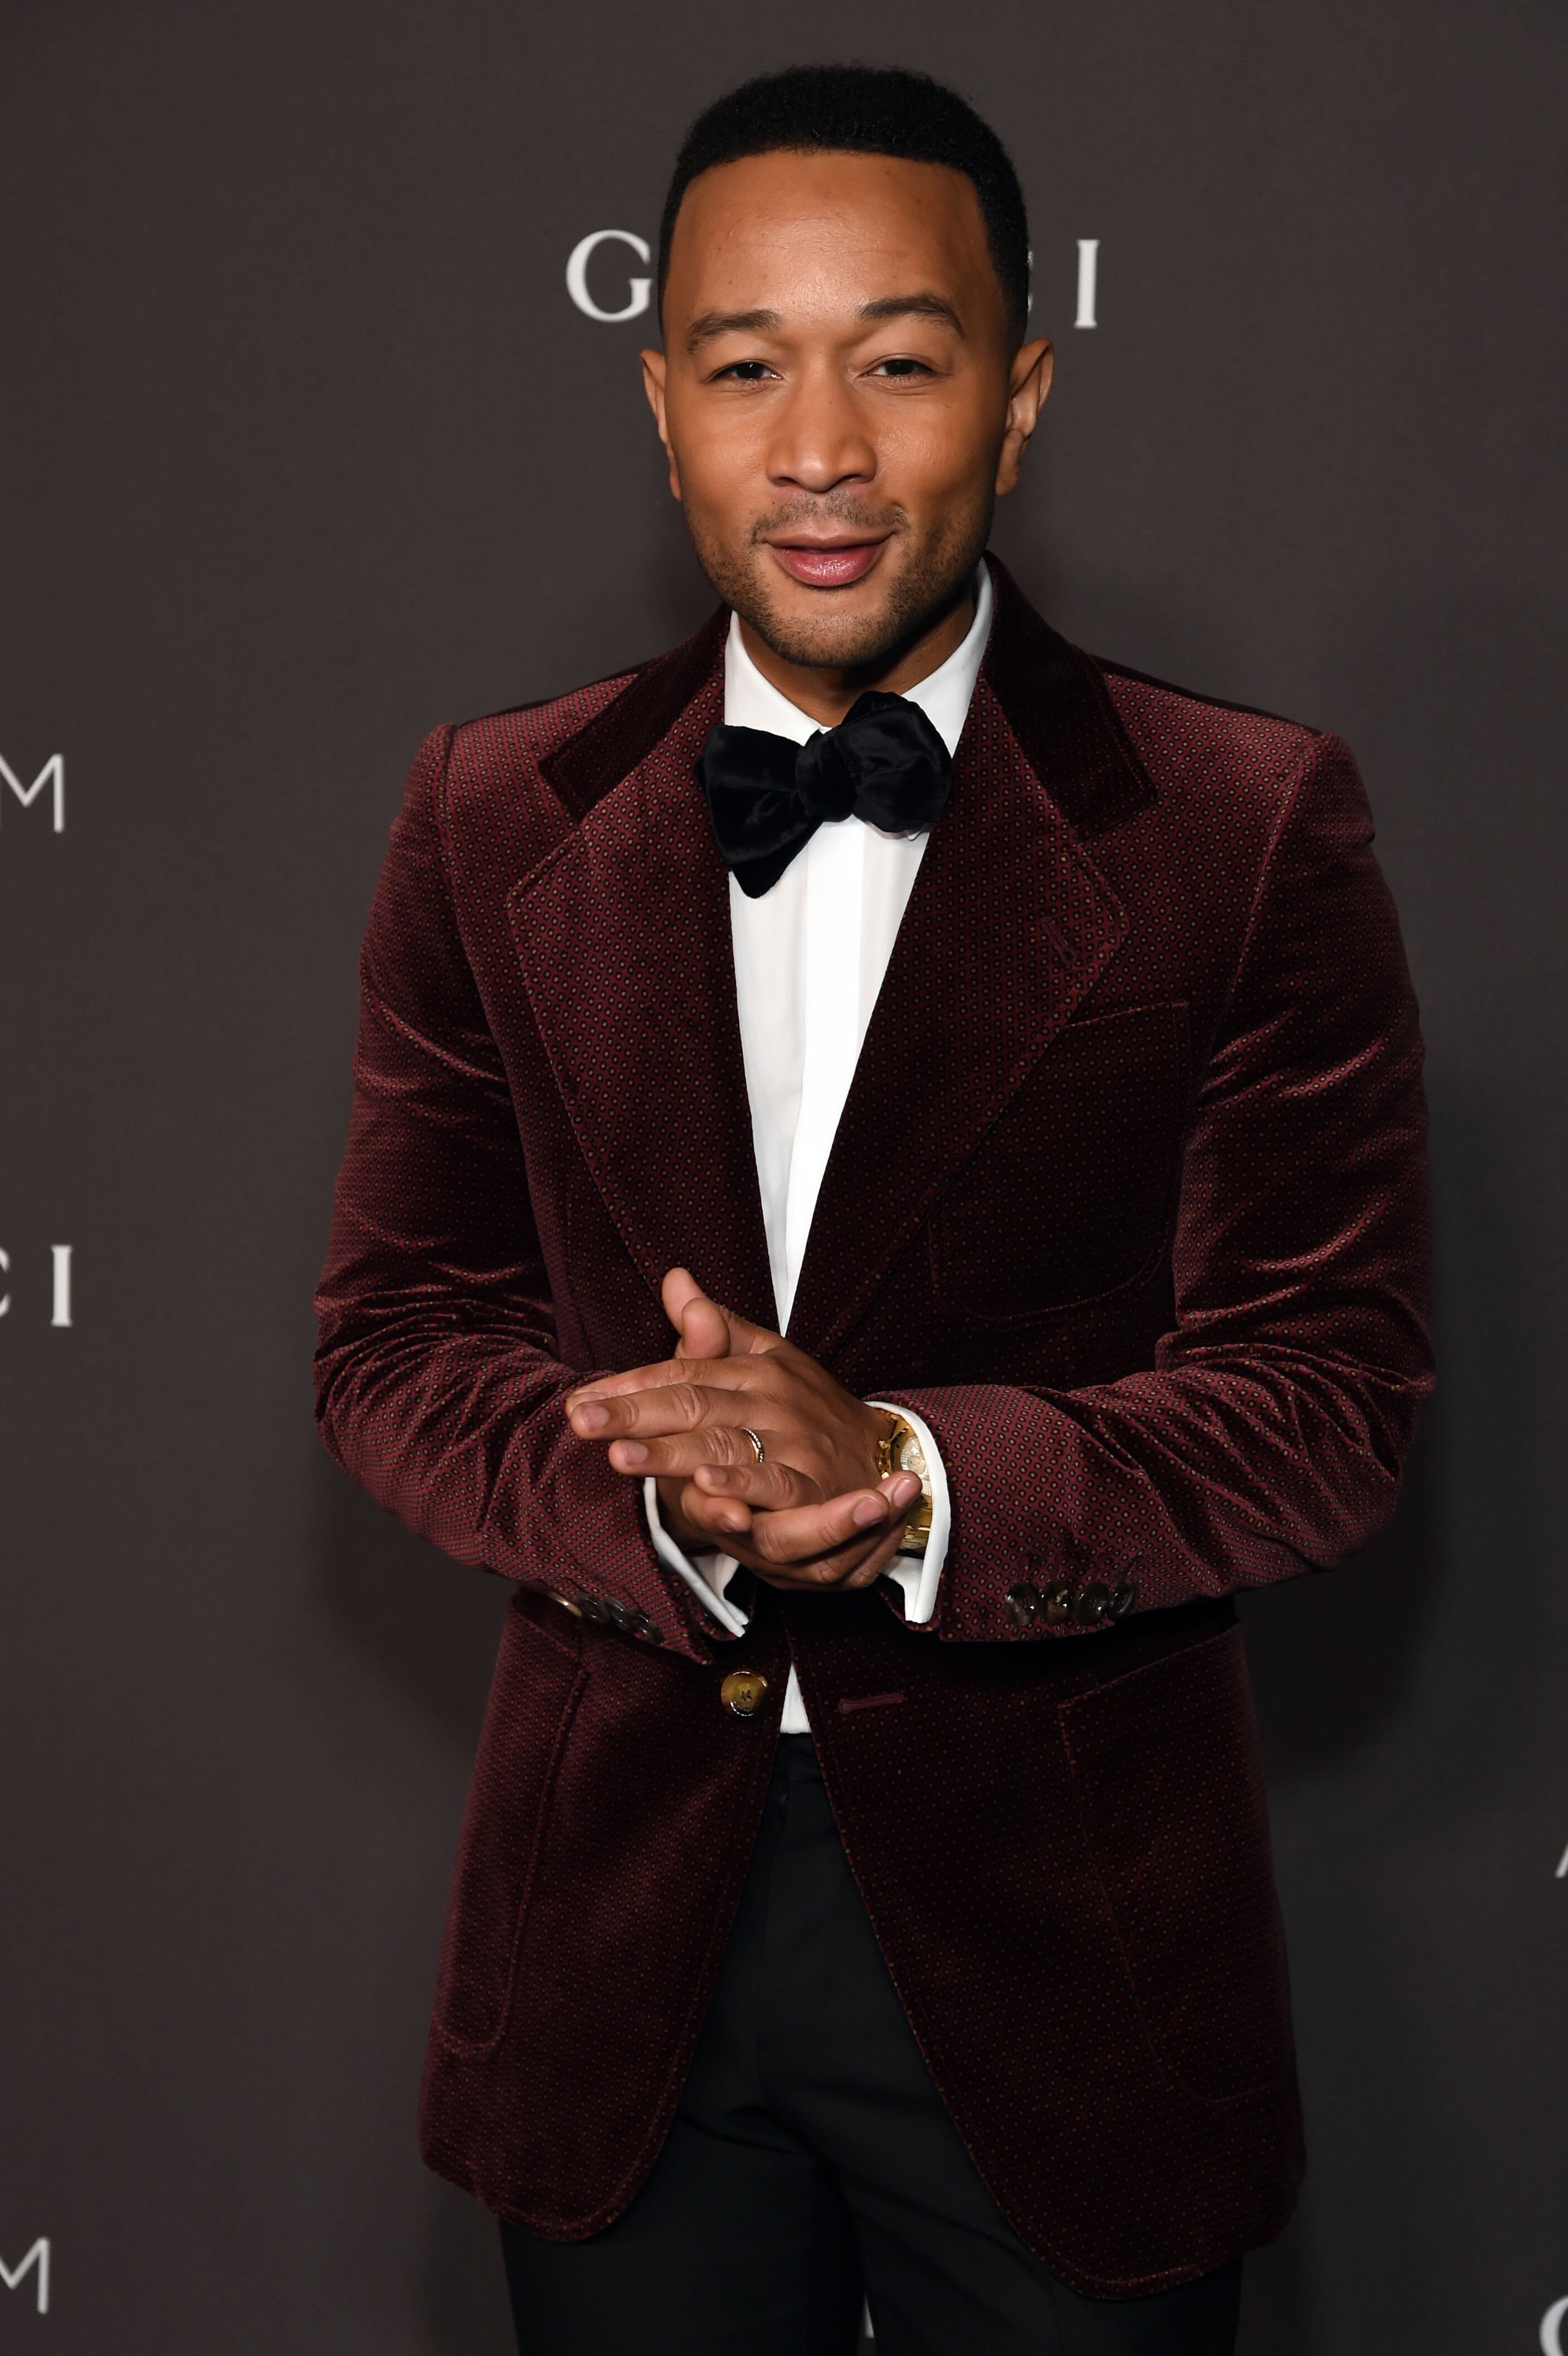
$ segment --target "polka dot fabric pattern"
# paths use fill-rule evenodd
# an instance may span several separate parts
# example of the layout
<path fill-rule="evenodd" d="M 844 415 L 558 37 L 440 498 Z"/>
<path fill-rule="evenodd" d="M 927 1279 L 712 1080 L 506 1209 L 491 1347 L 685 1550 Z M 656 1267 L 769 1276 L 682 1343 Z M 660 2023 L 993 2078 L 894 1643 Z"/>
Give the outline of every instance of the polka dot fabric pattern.
<path fill-rule="evenodd" d="M 995 567 L 997 614 L 943 814 L 921 866 L 825 1174 L 789 1331 L 858 1394 L 907 1401 L 931 1425 L 950 1476 L 954 1527 L 933 1625 L 906 1629 L 895 1593 L 781 1602 L 763 1590 L 745 1639 L 727 1638 L 652 1553 L 635 1490 L 566 1430 L 563 1397 L 584 1376 L 666 1354 L 658 1281 L 678 1261 L 745 1315 L 775 1323 L 736 1017 L 726 894 L 694 766 L 722 702 L 723 616 L 671 655 L 559 700 L 436 731 L 414 763 L 366 934 L 353 1115 L 319 1297 L 318 1416 L 338 1462 L 415 1530 L 516 1582 L 458 1856 L 421 2115 L 430 2164 L 534 2232 L 566 2239 L 596 2232 L 633 2199 L 669 2126 L 755 1837 L 789 1665 L 797 1665 L 851 1861 L 926 2056 L 996 2199 L 1048 2264 L 1079 2290 L 1132 2294 L 1188 2278 L 1283 2228 L 1301 2166 L 1286 1991 L 1250 1700 L 1231 1591 L 1344 1559 L 1387 1518 L 1431 1371 L 1420 1044 L 1413 1001 L 1355 765 L 1337 739 L 1147 680 L 1070 648 Z M 719 1690 L 740 1665 L 767 1678 L 762 1708 L 741 1721 Z"/>

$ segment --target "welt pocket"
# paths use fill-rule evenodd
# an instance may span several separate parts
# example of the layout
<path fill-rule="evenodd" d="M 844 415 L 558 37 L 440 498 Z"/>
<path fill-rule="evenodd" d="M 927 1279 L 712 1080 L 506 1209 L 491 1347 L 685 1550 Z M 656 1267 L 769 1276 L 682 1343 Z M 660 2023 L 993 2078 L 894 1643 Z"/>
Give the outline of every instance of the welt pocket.
<path fill-rule="evenodd" d="M 1060 1703 L 1058 1712 L 1086 1840 L 1150 2044 L 1174 2083 L 1201 2102 L 1246 2100 L 1288 2083 L 1294 2069 L 1283 1936 L 1274 1889 L 1263 1781 L 1241 1633 L 1234 1626 Z"/>
<path fill-rule="evenodd" d="M 929 1232 L 932 1280 L 938 1298 L 970 1319 L 990 1325 L 1023 1324 L 1148 1280 L 1159 1265 L 1173 1226 L 1191 1086 L 1188 1016 L 1185 1001 L 1128 1008 L 1064 1026 L 978 1147 L 934 1215 Z"/>
<path fill-rule="evenodd" d="M 534 1599 L 520 1593 L 509 1612 L 476 1761 L 449 1901 L 435 2005 L 436 2025 L 446 2043 L 457 2051 L 478 2053 L 498 2042 L 506 2026 L 521 1935 L 564 1750 L 586 1676 L 577 1647 L 533 1613 Z"/>

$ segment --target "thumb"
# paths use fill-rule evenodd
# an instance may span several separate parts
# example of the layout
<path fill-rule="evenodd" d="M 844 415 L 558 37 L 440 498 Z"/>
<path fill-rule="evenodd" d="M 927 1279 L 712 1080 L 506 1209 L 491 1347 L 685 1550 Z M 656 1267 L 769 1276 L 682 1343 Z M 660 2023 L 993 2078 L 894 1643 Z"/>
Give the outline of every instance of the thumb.
<path fill-rule="evenodd" d="M 703 1293 L 687 1269 L 676 1268 L 668 1271 L 661 1285 L 661 1297 L 666 1314 L 679 1333 L 676 1356 L 710 1360 L 728 1356 L 731 1347 L 730 1328 L 724 1311 Z"/>
<path fill-rule="evenodd" d="M 782 1337 L 767 1328 L 756 1325 L 705 1296 L 688 1269 L 675 1267 L 667 1272 L 660 1290 L 666 1313 L 682 1334 L 677 1355 L 715 1358 L 736 1353 L 750 1355 L 769 1352 L 780 1346 Z"/>

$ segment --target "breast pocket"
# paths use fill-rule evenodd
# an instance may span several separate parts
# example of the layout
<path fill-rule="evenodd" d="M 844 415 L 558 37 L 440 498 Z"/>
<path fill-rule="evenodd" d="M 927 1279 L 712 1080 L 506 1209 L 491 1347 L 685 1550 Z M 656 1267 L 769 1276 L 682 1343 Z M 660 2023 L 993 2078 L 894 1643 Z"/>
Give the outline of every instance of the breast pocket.
<path fill-rule="evenodd" d="M 1187 1009 L 1181 1001 L 1125 1010 L 1067 1026 L 1051 1044 L 1016 1097 L 994 1124 L 942 1204 L 931 1226 L 932 1273 L 939 1297 L 973 1318 L 998 1324 L 1015 1324 L 1104 1296 L 1152 1275 L 1167 1243 L 1174 1215 L 1190 1080 Z"/>

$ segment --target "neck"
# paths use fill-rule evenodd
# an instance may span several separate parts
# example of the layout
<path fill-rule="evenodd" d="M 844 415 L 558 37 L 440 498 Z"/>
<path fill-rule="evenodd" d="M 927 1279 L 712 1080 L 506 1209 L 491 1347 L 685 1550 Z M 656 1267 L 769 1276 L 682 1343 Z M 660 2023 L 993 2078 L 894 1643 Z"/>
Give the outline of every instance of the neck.
<path fill-rule="evenodd" d="M 761 639 L 744 617 L 738 617 L 743 647 L 758 671 L 788 700 L 824 727 L 837 726 L 861 694 L 872 690 L 900 694 L 931 675 L 962 642 L 974 619 L 975 603 L 972 587 L 967 584 L 953 607 L 886 661 L 863 666 L 806 665 L 789 661 Z"/>

